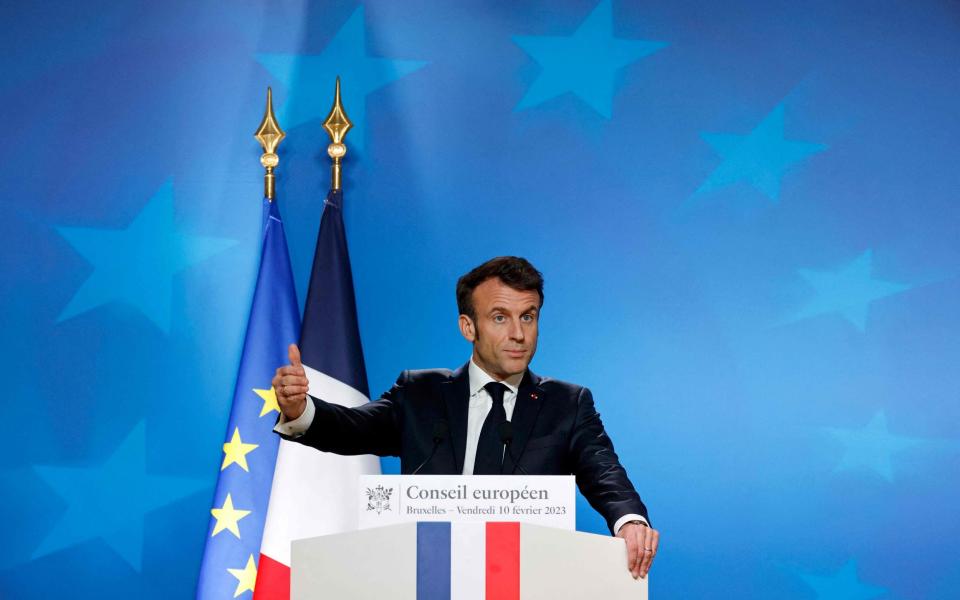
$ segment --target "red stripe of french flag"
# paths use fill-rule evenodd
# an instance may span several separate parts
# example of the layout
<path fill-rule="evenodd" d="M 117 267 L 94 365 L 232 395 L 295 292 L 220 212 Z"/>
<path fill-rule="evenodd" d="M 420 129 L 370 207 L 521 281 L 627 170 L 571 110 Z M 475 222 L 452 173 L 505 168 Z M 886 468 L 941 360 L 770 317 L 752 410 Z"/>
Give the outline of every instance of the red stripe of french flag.
<path fill-rule="evenodd" d="M 257 572 L 257 579 L 253 596 L 254 600 L 290 598 L 290 567 L 272 559 L 261 552 Z"/>
<path fill-rule="evenodd" d="M 486 600 L 520 600 L 520 524 L 516 522 L 488 522 L 486 526 Z"/>

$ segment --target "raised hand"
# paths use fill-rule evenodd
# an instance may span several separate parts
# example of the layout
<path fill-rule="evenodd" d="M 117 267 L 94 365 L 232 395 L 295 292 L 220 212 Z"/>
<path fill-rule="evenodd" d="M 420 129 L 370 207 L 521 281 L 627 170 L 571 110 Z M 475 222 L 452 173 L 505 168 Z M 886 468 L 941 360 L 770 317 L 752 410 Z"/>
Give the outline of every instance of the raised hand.
<path fill-rule="evenodd" d="M 281 411 L 288 422 L 294 420 L 300 416 L 305 409 L 307 400 L 308 382 L 301 360 L 299 349 L 296 344 L 290 344 L 288 348 L 288 355 L 290 364 L 277 369 L 272 382 Z"/>

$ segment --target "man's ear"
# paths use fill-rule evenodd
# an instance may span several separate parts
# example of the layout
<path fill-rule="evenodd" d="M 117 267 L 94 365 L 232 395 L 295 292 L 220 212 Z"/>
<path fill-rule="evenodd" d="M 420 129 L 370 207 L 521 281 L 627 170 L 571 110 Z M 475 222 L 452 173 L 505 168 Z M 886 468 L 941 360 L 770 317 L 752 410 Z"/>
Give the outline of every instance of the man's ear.
<path fill-rule="evenodd" d="M 472 319 L 466 315 L 463 314 L 459 315 L 458 323 L 461 334 L 468 342 L 473 343 L 476 338 L 476 333 L 475 326 Z"/>

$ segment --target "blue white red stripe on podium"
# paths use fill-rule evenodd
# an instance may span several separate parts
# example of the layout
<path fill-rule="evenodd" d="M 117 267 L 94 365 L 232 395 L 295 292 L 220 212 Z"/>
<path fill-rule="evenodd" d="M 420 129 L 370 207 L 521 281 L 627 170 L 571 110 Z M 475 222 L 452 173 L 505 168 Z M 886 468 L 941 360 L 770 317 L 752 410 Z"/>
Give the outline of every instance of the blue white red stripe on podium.
<path fill-rule="evenodd" d="M 520 525 L 516 523 L 468 523 L 422 522 L 417 524 L 417 559 L 416 600 L 517 600 L 520 596 Z M 458 569 L 451 569 L 455 563 Z"/>

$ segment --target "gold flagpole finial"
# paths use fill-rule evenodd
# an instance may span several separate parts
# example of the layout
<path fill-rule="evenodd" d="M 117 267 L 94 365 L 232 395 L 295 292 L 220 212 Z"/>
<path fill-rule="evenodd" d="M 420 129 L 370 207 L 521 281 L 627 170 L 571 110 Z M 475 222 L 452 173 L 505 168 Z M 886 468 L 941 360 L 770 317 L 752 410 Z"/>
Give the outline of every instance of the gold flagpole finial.
<path fill-rule="evenodd" d="M 262 145 L 264 152 L 261 156 L 260 161 L 262 165 L 266 170 L 264 177 L 264 187 L 266 199 L 273 201 L 275 194 L 275 181 L 274 168 L 280 163 L 276 150 L 281 140 L 285 137 L 285 133 L 281 130 L 273 112 L 272 99 L 272 89 L 267 87 L 267 100 L 265 113 L 262 121 L 254 136 Z"/>
<path fill-rule="evenodd" d="M 346 152 L 346 147 L 342 141 L 352 125 L 343 108 L 340 91 L 340 79 L 338 75 L 336 82 L 334 103 L 323 125 L 331 140 L 331 144 L 327 147 L 327 152 L 333 161 L 332 169 L 331 190 L 341 190 L 341 169 L 342 159 Z"/>

